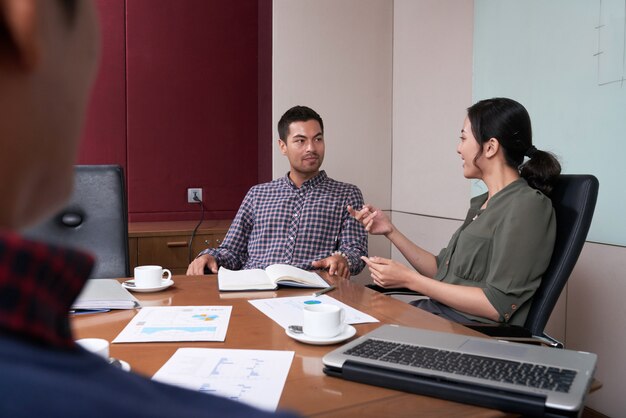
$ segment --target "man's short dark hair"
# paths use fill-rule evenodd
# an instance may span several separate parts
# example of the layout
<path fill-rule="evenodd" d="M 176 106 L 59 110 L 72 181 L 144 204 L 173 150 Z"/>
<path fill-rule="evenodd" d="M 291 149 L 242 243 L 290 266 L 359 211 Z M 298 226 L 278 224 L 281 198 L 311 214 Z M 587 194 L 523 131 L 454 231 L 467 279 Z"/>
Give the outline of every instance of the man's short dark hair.
<path fill-rule="evenodd" d="M 322 119 L 317 112 L 310 108 L 305 106 L 294 106 L 285 112 L 278 123 L 278 132 L 280 140 L 286 141 L 289 133 L 289 127 L 292 122 L 305 122 L 311 120 L 316 120 L 319 124 L 323 134 L 324 128 Z"/>

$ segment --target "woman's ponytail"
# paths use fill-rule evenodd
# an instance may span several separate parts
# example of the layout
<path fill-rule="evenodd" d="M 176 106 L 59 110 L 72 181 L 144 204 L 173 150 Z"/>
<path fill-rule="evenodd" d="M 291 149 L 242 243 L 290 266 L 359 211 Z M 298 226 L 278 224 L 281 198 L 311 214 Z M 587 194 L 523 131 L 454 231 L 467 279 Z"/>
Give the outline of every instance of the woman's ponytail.
<path fill-rule="evenodd" d="M 549 196 L 553 189 L 557 179 L 561 171 L 561 166 L 554 154 L 549 152 L 536 149 L 533 145 L 525 153 L 530 159 L 520 166 L 520 175 L 526 180 L 530 187 L 534 188 Z"/>

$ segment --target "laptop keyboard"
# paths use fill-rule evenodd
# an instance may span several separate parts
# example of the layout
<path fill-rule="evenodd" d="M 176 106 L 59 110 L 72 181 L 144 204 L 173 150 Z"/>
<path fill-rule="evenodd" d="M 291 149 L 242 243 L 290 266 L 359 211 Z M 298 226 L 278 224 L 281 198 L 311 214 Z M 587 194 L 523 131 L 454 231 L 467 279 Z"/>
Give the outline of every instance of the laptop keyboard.
<path fill-rule="evenodd" d="M 348 350 L 343 354 L 364 358 L 460 375 L 548 390 L 568 393 L 577 372 L 573 370 L 550 367 L 529 363 L 498 359 L 482 356 L 462 353 L 374 339 L 370 339 Z"/>

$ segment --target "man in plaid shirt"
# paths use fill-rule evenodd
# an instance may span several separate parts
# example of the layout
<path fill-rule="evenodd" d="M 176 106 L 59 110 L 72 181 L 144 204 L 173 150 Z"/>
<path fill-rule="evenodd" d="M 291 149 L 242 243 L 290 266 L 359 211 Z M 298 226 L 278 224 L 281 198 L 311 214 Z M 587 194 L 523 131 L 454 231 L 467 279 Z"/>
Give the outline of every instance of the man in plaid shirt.
<path fill-rule="evenodd" d="M 362 194 L 356 186 L 331 179 L 321 169 L 325 149 L 322 118 L 313 110 L 304 106 L 295 106 L 287 111 L 278 122 L 279 144 L 282 154 L 288 157 L 291 170 L 282 178 L 252 187 L 246 195 L 226 236 L 219 248 L 210 248 L 201 252 L 189 266 L 187 275 L 203 275 L 206 269 L 216 274 L 219 265 L 232 269 L 264 268 L 275 263 L 289 264 L 304 269 L 327 269 L 330 274 L 346 278 L 361 271 L 365 265 L 360 257 L 367 255 L 367 234 L 363 227 L 348 214 L 347 206 L 360 208 L 364 204 Z"/>

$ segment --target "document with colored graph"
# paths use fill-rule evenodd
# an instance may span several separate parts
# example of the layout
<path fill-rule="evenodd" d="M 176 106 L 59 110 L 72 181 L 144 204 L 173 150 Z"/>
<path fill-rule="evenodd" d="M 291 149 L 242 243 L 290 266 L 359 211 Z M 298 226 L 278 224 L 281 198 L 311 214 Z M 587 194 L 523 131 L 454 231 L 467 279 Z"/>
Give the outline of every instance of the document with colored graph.
<path fill-rule="evenodd" d="M 166 342 L 189 341 L 224 341 L 230 318 L 232 306 L 174 306 L 170 307 L 143 307 L 112 342 L 116 343 L 139 342 Z"/>

